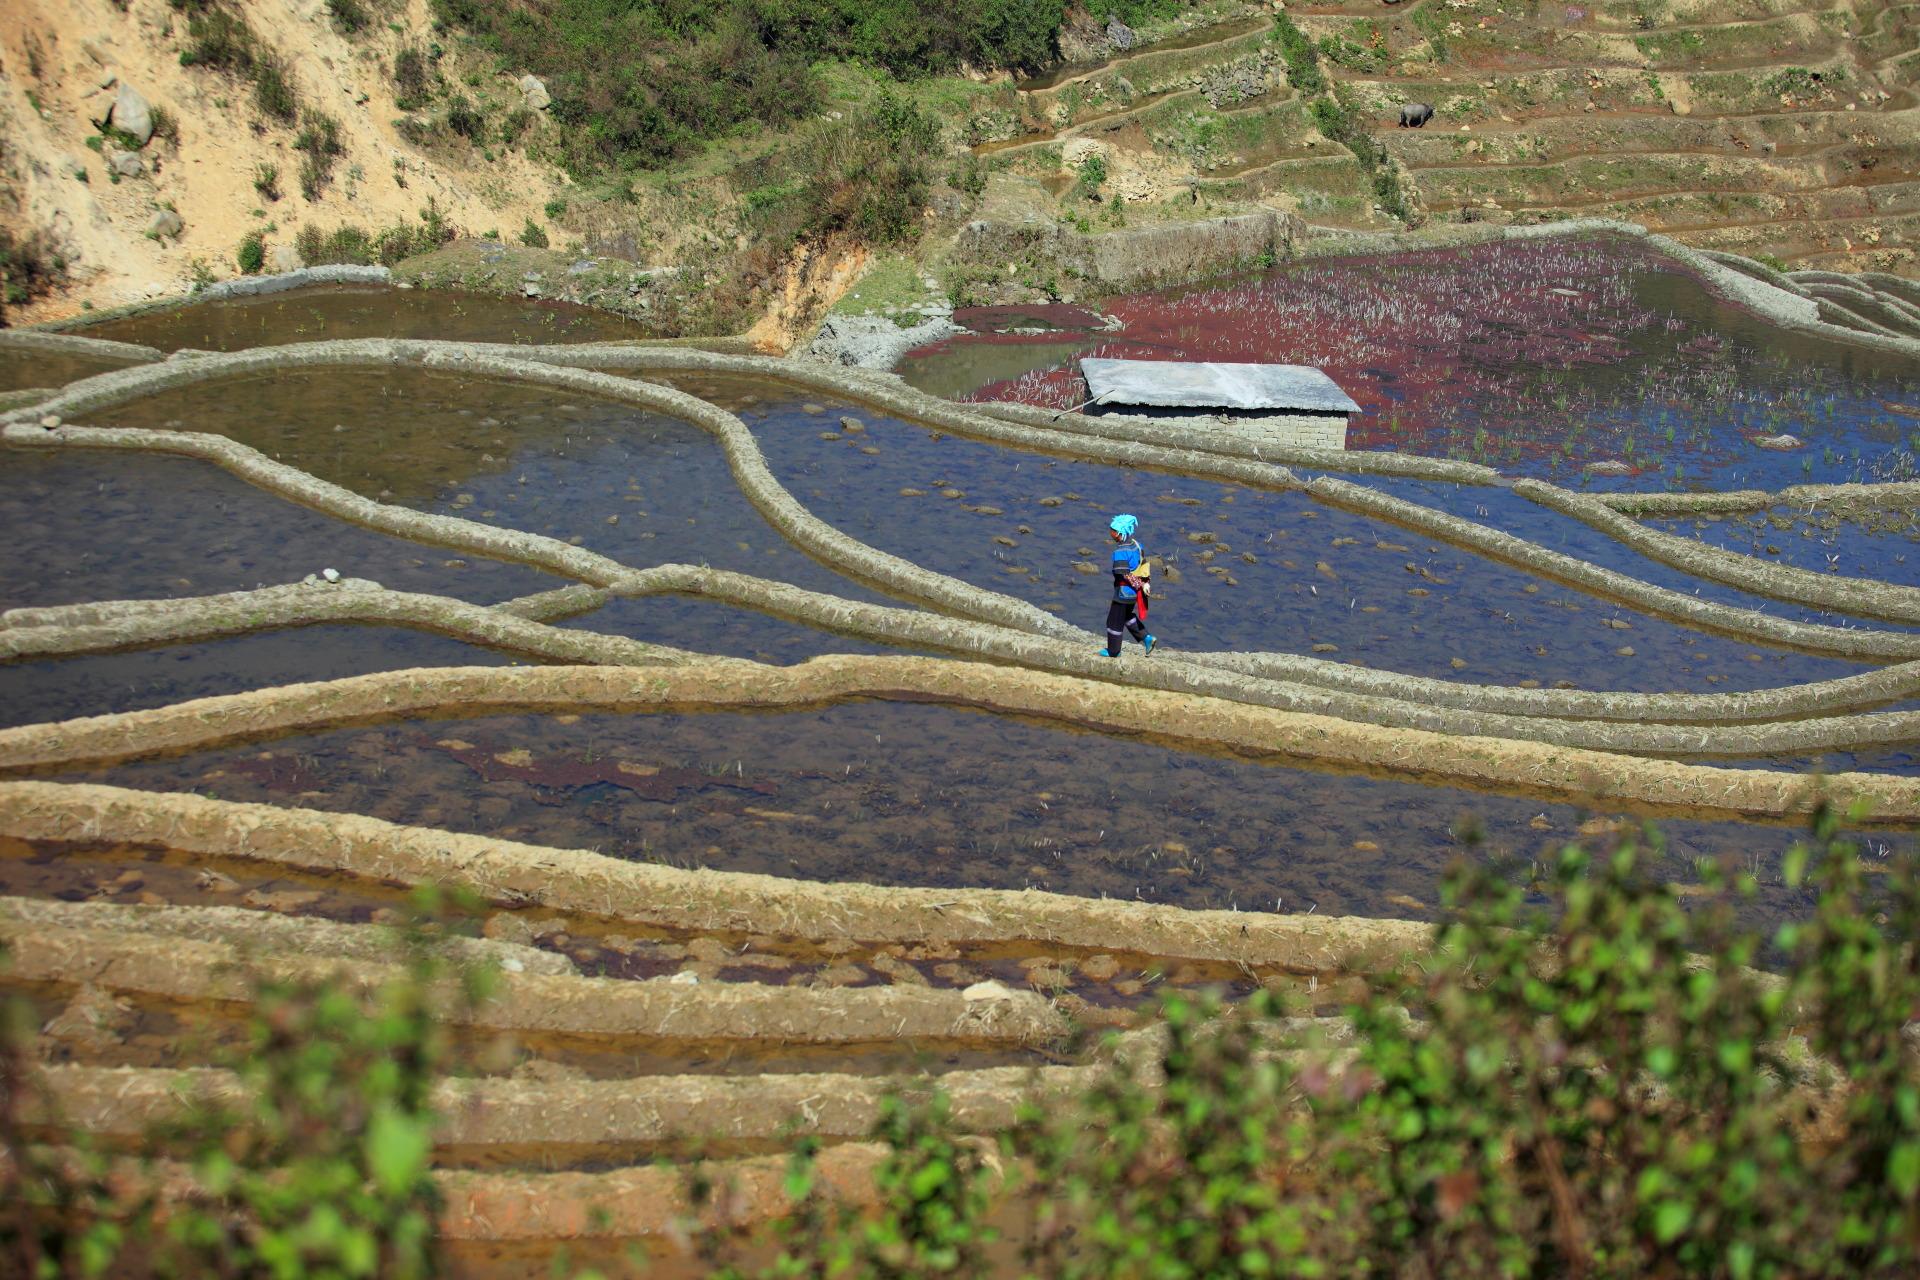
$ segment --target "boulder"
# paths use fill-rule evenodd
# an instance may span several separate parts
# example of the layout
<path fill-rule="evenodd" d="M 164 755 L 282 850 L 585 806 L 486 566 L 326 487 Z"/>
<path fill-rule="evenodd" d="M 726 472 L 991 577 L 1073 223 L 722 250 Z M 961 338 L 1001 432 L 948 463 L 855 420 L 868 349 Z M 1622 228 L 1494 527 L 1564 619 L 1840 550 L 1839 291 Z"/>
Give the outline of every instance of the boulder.
<path fill-rule="evenodd" d="M 271 250 L 268 257 L 269 268 L 276 274 L 283 274 L 297 270 L 305 265 L 299 250 L 291 245 L 278 245 Z"/>
<path fill-rule="evenodd" d="M 184 228 L 183 220 L 177 212 L 169 209 L 162 209 L 155 212 L 146 227 L 146 234 L 160 238 L 176 237 L 182 233 Z"/>
<path fill-rule="evenodd" d="M 1135 32 L 1116 17 L 1110 17 L 1106 30 L 1107 39 L 1114 49 L 1122 51 L 1132 50 L 1137 40 Z"/>
<path fill-rule="evenodd" d="M 146 171 L 146 164 L 138 152 L 114 149 L 105 153 L 108 166 L 113 173 L 123 177 L 139 177 Z"/>
<path fill-rule="evenodd" d="M 150 106 L 144 97 L 128 83 L 122 80 L 109 113 L 109 122 L 116 128 L 132 136 L 143 146 L 152 138 L 153 130 Z"/>
<path fill-rule="evenodd" d="M 540 78 L 531 74 L 521 76 L 518 84 L 530 109 L 544 111 L 551 106 L 551 98 L 547 88 Z"/>

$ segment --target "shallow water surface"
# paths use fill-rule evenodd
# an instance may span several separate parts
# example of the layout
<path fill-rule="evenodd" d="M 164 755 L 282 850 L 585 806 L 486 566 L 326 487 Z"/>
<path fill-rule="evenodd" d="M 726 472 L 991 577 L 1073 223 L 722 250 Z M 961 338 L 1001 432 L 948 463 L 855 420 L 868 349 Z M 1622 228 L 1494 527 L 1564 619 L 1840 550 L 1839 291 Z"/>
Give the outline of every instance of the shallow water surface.
<path fill-rule="evenodd" d="M 289 583 L 332 566 L 345 576 L 373 579 L 392 589 L 429 592 L 486 604 L 567 584 L 564 580 L 524 566 L 506 564 L 379 534 L 285 501 L 197 459 L 114 452 L 0 449 L 0 528 L 7 535 L 7 554 L 0 556 L 0 607 L 199 595 Z"/>
<path fill-rule="evenodd" d="M 434 634 L 395 628 L 338 625 L 305 627 L 140 651 L 0 664 L 0 726 L 138 710 L 193 699 L 414 667 L 503 665 L 517 658 Z"/>
<path fill-rule="evenodd" d="M 127 367 L 128 361 L 91 358 L 82 356 L 21 350 L 16 348 L 0 347 L 0 392 L 29 388 L 56 388 L 77 380 Z"/>
<path fill-rule="evenodd" d="M 303 370 L 261 377 L 226 379 L 165 392 L 90 416 L 89 423 L 219 433 L 369 498 L 571 541 L 635 567 L 667 563 L 705 564 L 862 599 L 886 600 L 817 563 L 771 527 L 740 493 L 716 440 L 680 419 L 548 389 L 407 368 Z"/>
<path fill-rule="evenodd" d="M 939 886 L 1040 887 L 1081 895 L 1139 898 L 1191 906 L 1422 917 L 1434 906 L 1441 873 L 1457 857 L 1531 859 L 1580 832 L 1585 815 L 1571 806 L 1219 757 L 940 706 L 876 702 L 778 714 L 502 716 L 349 729 L 88 772 L 86 779 L 341 811 L 638 859 L 831 880 Z M 1769 869 L 1796 836 L 1793 829 L 1678 820 L 1662 823 L 1672 847 L 1667 873 L 1691 881 L 1694 858 L 1731 858 Z M 1762 910 L 1784 909 L 1790 896 L 1773 875 Z M 1484 846 L 1466 839 L 1462 819 L 1485 826 Z"/>
<path fill-rule="evenodd" d="M 438 290 L 402 289 L 390 285 L 313 285 L 266 295 L 191 303 L 105 321 L 71 330 L 83 336 L 138 343 L 169 351 L 184 348 L 224 352 L 291 343 L 354 338 L 396 338 L 532 344 L 629 340 L 651 336 L 642 324 L 613 313 L 569 303 Z"/>
<path fill-rule="evenodd" d="M 1504 685 L 1526 681 L 1636 690 L 1747 688 L 1837 676 L 1862 669 L 1853 664 L 1743 644 L 1616 605 L 1376 520 L 1325 506 L 1298 492 L 1275 493 L 1135 469 L 1052 458 L 949 436 L 859 410 L 768 399 L 744 413 L 776 474 L 822 518 L 855 537 L 957 578 L 1029 600 L 1091 631 L 1102 627 L 1111 589 L 1105 561 L 1105 522 L 1118 510 L 1136 514 L 1155 567 L 1154 627 L 1173 650 L 1268 650 L 1320 654 L 1398 671 Z M 1647 563 L 1601 533 L 1584 542 L 1608 542 L 1608 560 Z M 1586 527 L 1528 503 L 1548 521 L 1577 530 Z"/>

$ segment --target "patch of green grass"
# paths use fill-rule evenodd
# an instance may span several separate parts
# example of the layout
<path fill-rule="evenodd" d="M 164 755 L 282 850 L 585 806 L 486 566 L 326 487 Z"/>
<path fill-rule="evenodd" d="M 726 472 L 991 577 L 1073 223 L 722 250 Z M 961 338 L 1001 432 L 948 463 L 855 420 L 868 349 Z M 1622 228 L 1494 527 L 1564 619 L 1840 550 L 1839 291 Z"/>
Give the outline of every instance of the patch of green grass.
<path fill-rule="evenodd" d="M 893 254 L 878 258 L 852 289 L 835 304 L 832 311 L 843 314 L 871 314 L 901 318 L 938 297 L 937 291 L 925 284 L 920 264 L 905 255 Z"/>

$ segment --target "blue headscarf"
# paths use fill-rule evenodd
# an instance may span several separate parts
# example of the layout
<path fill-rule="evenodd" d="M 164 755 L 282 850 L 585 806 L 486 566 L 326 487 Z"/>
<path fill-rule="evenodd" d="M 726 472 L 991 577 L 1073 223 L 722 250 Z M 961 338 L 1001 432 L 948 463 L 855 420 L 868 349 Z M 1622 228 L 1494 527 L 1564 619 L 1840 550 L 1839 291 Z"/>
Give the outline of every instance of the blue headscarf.
<path fill-rule="evenodd" d="M 1136 533 L 1138 521 L 1132 514 L 1122 514 L 1114 517 L 1110 522 L 1109 528 L 1123 539 L 1132 539 Z"/>

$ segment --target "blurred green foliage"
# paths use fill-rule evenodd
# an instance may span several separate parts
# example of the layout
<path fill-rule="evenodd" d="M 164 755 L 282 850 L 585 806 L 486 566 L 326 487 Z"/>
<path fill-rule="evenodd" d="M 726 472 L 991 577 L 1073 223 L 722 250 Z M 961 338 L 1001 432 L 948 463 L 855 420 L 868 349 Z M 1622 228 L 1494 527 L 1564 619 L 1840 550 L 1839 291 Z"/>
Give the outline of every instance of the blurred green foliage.
<path fill-rule="evenodd" d="M 729 1190 L 695 1164 L 689 1241 L 717 1278 L 1000 1276 L 1150 1280 L 1278 1276 L 1901 1277 L 1920 1269 L 1920 1064 L 1908 1032 L 1920 1011 L 1920 868 L 1911 859 L 1866 867 L 1825 813 L 1779 869 L 1808 905 L 1803 917 L 1765 936 L 1739 922 L 1754 876 L 1705 868 L 1711 895 L 1682 897 L 1661 876 L 1658 836 L 1597 855 L 1573 845 L 1525 878 L 1476 864 L 1454 873 L 1431 950 L 1387 966 L 1347 1005 L 1344 1029 L 1297 1017 L 1266 991 L 1234 1006 L 1174 993 L 1151 1029 L 1111 1041 L 1112 1068 L 1080 1094 L 1031 1105 L 997 1140 L 962 1134 L 937 1086 L 886 1099 L 871 1137 L 883 1146 L 870 1210 L 852 1211 L 824 1189 L 817 1138 L 796 1140 L 784 1185 L 792 1209 L 747 1273 L 731 1262 L 744 1238 L 726 1228 Z M 244 1107 L 197 1115 L 165 1148 L 188 1151 L 203 1196 L 163 1216 L 84 1148 L 39 1148 L 20 1118 L 33 1085 L 23 1001 L 10 1002 L 0 1072 L 0 1250 L 21 1275 L 420 1276 L 434 1274 L 431 1085 L 451 1060 L 443 1003 L 482 998 L 484 984 L 453 989 L 421 932 L 404 979 L 368 993 L 340 986 L 261 985 L 249 1049 L 235 1064 L 249 1088 Z M 427 903 L 422 919 L 445 921 L 446 905 Z"/>
<path fill-rule="evenodd" d="M 448 968 L 433 940 L 470 917 L 477 902 L 469 893 L 418 892 L 403 941 L 403 975 L 370 990 L 343 979 L 320 983 L 256 981 L 246 1046 L 226 1064 L 237 1074 L 245 1101 L 218 1105 L 197 1100 L 189 1117 L 152 1134 L 152 1154 L 189 1168 L 195 1193 L 160 1212 L 151 1188 L 164 1175 L 134 1176 L 84 1147 L 55 1150 L 38 1145 L 21 1115 L 34 1084 L 28 1055 L 33 1027 L 25 1000 L 5 1001 L 6 1036 L 0 1051 L 0 1258 L 12 1264 L 4 1274 L 43 1279 L 92 1276 L 297 1280 L 412 1279 L 438 1274 L 434 1228 L 439 1199 L 431 1174 L 432 1089 L 453 1061 L 447 1015 L 484 1000 L 493 976 L 486 970 Z"/>

